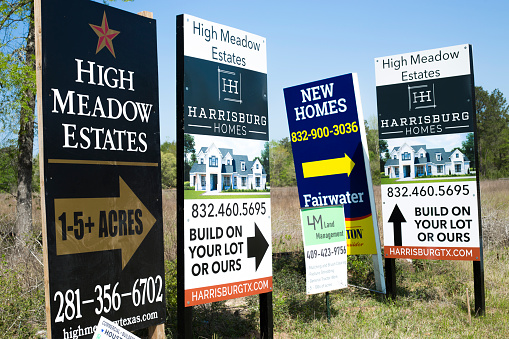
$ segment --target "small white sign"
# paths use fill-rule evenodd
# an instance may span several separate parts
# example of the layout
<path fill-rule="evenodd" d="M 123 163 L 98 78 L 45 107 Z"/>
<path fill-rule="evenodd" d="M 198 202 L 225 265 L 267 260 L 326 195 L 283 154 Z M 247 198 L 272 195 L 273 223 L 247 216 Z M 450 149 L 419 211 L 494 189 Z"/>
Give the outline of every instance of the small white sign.
<path fill-rule="evenodd" d="M 342 205 L 317 208 L 301 209 L 301 220 L 303 236 L 306 271 L 306 286 L 307 294 L 313 294 L 326 292 L 347 287 L 347 242 L 346 244 L 347 233 L 345 223 L 344 209 Z"/>
<path fill-rule="evenodd" d="M 101 317 L 94 333 L 93 339 L 141 339 L 141 338 L 122 328 L 113 322 L 109 320 L 104 317 Z"/>
<path fill-rule="evenodd" d="M 431 80 L 470 74 L 470 56 L 469 45 L 466 44 L 436 49 L 415 52 L 376 58 L 375 59 L 376 86 L 381 86 L 404 83 L 409 83 L 418 81 Z"/>

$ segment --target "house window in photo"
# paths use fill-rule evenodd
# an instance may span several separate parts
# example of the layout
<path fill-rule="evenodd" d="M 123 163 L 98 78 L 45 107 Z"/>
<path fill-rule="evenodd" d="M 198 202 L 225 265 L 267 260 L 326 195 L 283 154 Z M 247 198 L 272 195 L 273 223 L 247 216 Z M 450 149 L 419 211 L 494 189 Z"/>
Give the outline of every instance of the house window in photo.
<path fill-rule="evenodd" d="M 246 177 L 242 177 L 241 180 L 241 184 L 243 187 L 247 186 L 247 179 Z"/>
<path fill-rule="evenodd" d="M 443 173 L 444 171 L 444 166 L 442 165 L 437 165 L 437 173 Z"/>
<path fill-rule="evenodd" d="M 403 160 L 409 160 L 411 159 L 410 154 L 411 153 L 406 152 L 404 154 L 403 152 L 402 159 Z"/>
<path fill-rule="evenodd" d="M 256 177 L 256 187 L 260 187 L 260 177 Z"/>
<path fill-rule="evenodd" d="M 246 169 L 245 162 L 241 162 L 241 171 L 245 171 Z"/>
<path fill-rule="evenodd" d="M 206 186 L 206 178 L 203 174 L 201 177 L 201 186 L 204 187 Z"/>
<path fill-rule="evenodd" d="M 214 156 L 211 156 L 209 159 L 209 166 L 212 167 L 218 167 L 218 158 Z"/>
<path fill-rule="evenodd" d="M 455 172 L 457 173 L 461 173 L 461 164 L 455 164 Z"/>

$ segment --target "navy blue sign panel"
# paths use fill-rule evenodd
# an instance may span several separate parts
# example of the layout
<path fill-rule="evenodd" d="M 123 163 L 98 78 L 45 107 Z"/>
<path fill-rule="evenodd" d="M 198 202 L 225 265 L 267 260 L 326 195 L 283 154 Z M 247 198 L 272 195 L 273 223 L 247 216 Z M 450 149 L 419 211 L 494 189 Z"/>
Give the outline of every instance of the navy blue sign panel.
<path fill-rule="evenodd" d="M 345 218 L 352 219 L 367 217 L 371 216 L 371 211 L 364 152 L 361 137 L 361 127 L 359 121 L 353 74 L 348 74 L 284 89 L 285 99 L 301 208 L 343 204 L 345 208 Z"/>

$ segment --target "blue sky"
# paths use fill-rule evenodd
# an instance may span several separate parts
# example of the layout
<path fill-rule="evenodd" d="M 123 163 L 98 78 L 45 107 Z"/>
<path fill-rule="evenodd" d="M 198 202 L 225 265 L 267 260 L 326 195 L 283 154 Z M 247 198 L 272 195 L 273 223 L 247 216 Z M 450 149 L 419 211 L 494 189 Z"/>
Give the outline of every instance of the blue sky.
<path fill-rule="evenodd" d="M 160 105 L 161 117 L 161 142 L 175 140 L 175 63 L 176 15 L 185 13 L 263 36 L 267 39 L 269 119 L 270 140 L 278 140 L 289 135 L 283 93 L 283 88 L 351 72 L 358 73 L 364 114 L 366 119 L 374 118 L 376 113 L 376 98 L 374 58 L 397 54 L 469 43 L 473 45 L 475 83 L 490 91 L 499 88 L 505 96 L 509 96 L 509 45 L 508 41 L 509 23 L 509 1 L 442 1 L 295 1 L 265 0 L 250 1 L 136 0 L 127 4 L 118 0 L 112 6 L 135 13 L 144 10 L 153 12 L 157 21 Z"/>

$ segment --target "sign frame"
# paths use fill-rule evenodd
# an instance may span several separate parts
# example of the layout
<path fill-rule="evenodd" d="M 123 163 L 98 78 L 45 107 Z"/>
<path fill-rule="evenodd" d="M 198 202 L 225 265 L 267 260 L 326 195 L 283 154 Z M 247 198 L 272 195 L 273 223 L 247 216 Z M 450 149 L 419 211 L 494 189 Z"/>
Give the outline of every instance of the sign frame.
<path fill-rule="evenodd" d="M 62 202 L 72 209 L 77 209 L 74 207 L 72 201 L 75 198 L 63 199 L 62 196 L 55 196 L 55 187 L 58 187 L 50 181 L 53 179 L 48 177 L 52 172 L 54 176 L 56 168 L 73 167 L 74 170 L 81 168 L 80 166 L 89 166 L 89 169 L 93 169 L 93 172 L 101 171 L 100 169 L 102 165 L 104 168 L 108 168 L 108 177 L 112 176 L 116 181 L 117 188 L 119 184 L 121 186 L 128 187 L 128 190 L 131 190 L 129 187 L 130 183 L 124 186 L 123 181 L 119 175 L 115 174 L 118 166 L 123 166 L 122 173 L 127 173 L 130 170 L 128 168 L 130 166 L 138 167 L 138 166 L 145 167 L 145 165 L 148 165 L 147 168 L 151 168 L 153 180 L 150 180 L 147 190 L 142 194 L 149 194 L 149 189 L 155 188 L 156 201 L 159 201 L 159 205 L 150 205 L 150 211 L 148 211 L 148 215 L 155 214 L 155 218 L 144 225 L 152 235 L 150 237 L 152 237 L 154 233 L 162 232 L 161 184 L 157 182 L 160 177 L 160 156 L 159 156 L 159 117 L 157 116 L 151 120 L 153 121 L 150 128 L 158 131 L 151 135 L 147 139 L 151 149 L 151 164 L 146 163 L 142 165 L 141 163 L 137 164 L 138 159 L 134 159 L 131 161 L 125 157 L 122 159 L 122 155 L 113 156 L 112 159 L 101 159 L 101 157 L 94 158 L 94 154 L 91 153 L 87 154 L 83 152 L 79 154 L 68 151 L 63 154 L 64 158 L 68 157 L 69 159 L 53 159 L 51 161 L 47 159 L 49 153 L 50 156 L 55 157 L 55 149 L 45 145 L 45 134 L 50 132 L 48 128 L 55 128 L 51 126 L 55 125 L 54 119 L 46 118 L 45 122 L 43 119 L 45 112 L 49 112 L 51 109 L 48 110 L 46 101 L 53 101 L 44 96 L 48 93 L 44 91 L 44 86 L 47 86 L 47 81 L 51 81 L 52 86 L 68 86 L 64 84 L 66 80 L 54 79 L 47 80 L 42 77 L 46 67 L 49 62 L 48 58 L 49 52 L 45 51 L 44 48 L 47 48 L 44 44 L 49 43 L 47 41 L 53 42 L 51 39 L 43 40 L 45 34 L 49 34 L 44 31 L 43 22 L 50 20 L 42 17 L 43 12 L 47 13 L 49 7 L 52 5 L 46 0 L 37 0 L 34 3 L 35 30 L 36 31 L 36 83 L 37 83 L 37 96 L 38 96 L 37 114 L 39 123 L 40 158 L 41 162 L 41 212 L 42 212 L 42 224 L 43 224 L 43 260 L 44 260 L 46 319 L 47 320 L 48 334 L 49 337 L 57 337 L 59 334 L 56 333 L 54 327 L 56 328 L 52 313 L 56 306 L 52 305 L 52 302 L 60 299 L 59 295 L 50 292 L 59 288 L 54 286 L 52 287 L 56 272 L 50 272 L 54 270 L 54 264 L 51 264 L 52 261 L 56 261 L 58 256 L 66 255 L 71 258 L 75 252 L 78 256 L 88 255 L 88 253 L 96 253 L 92 255 L 96 256 L 106 252 L 102 249 L 103 247 L 110 252 L 127 252 L 122 254 L 125 256 L 117 256 L 122 259 L 120 262 L 111 264 L 111 267 L 117 267 L 120 264 L 120 274 L 116 275 L 114 279 L 119 279 L 116 284 L 105 284 L 107 281 L 103 283 L 101 279 L 101 282 L 94 277 L 90 277 L 90 279 L 84 279 L 78 276 L 73 276 L 72 273 L 68 273 L 72 275 L 67 277 L 70 282 L 79 282 L 93 283 L 95 281 L 100 284 L 105 284 L 102 287 L 100 285 L 96 285 L 96 292 L 98 286 L 106 292 L 106 290 L 118 286 L 119 289 L 115 291 L 115 296 L 120 313 L 112 313 L 105 311 L 99 314 L 110 314 L 110 316 L 116 314 L 118 316 L 120 314 L 122 317 L 128 317 L 130 311 L 126 307 L 120 309 L 123 296 L 117 293 L 126 292 L 123 290 L 126 287 L 125 285 L 130 283 L 131 280 L 134 280 L 136 277 L 129 273 L 122 274 L 124 268 L 127 268 L 127 272 L 130 272 L 132 269 L 127 267 L 132 267 L 133 264 L 129 264 L 140 260 L 140 252 L 136 253 L 139 247 L 136 247 L 131 254 L 125 254 L 132 249 L 124 245 L 120 245 L 119 241 L 115 247 L 109 247 L 118 241 L 114 237 L 112 232 L 109 235 L 113 241 L 109 245 L 99 241 L 99 247 L 91 250 L 96 252 L 80 252 L 80 239 L 86 239 L 87 237 L 85 235 L 78 236 L 81 233 L 79 226 L 78 228 L 74 227 L 74 230 L 71 232 L 71 226 L 65 230 L 63 226 L 61 235 L 63 240 L 70 239 L 79 247 L 67 246 L 67 249 L 71 251 L 68 255 L 61 251 L 63 247 L 61 240 L 58 244 L 58 237 L 56 245 L 54 241 L 55 239 L 49 239 L 50 233 L 55 231 L 48 232 L 48 227 L 52 226 L 48 224 L 54 218 L 52 216 L 53 213 L 58 214 L 59 202 Z M 88 230 L 85 233 L 93 233 L 91 231 L 94 226 L 94 223 L 97 224 L 97 215 L 94 214 L 97 212 L 94 208 L 90 209 L 90 201 L 97 200 L 96 194 L 104 194 L 103 203 L 103 210 L 105 208 L 119 209 L 119 212 L 123 208 L 131 208 L 133 206 L 142 206 L 143 204 L 141 201 L 138 203 L 130 198 L 122 203 L 125 207 L 117 204 L 114 192 L 105 193 L 109 188 L 104 188 L 102 193 L 95 193 L 93 191 L 94 187 L 85 189 L 88 192 L 85 196 L 76 198 L 84 199 L 82 207 L 84 212 L 96 211 L 94 213 L 88 216 L 88 219 L 82 220 L 88 223 Z M 152 308 L 152 311 L 161 311 L 160 318 L 155 318 L 155 320 L 149 322 L 151 324 L 148 325 L 151 338 L 160 337 L 161 333 L 164 333 L 165 301 L 166 300 L 164 292 L 161 294 L 161 306 L 157 308 Z M 78 289 L 74 290 L 77 304 L 76 307 L 80 307 L 80 311 L 83 314 L 75 313 L 77 319 L 78 315 L 85 315 L 85 318 L 93 318 L 92 315 L 87 315 L 89 307 L 85 305 L 91 303 L 88 299 L 86 303 L 84 299 L 86 294 L 87 299 L 90 298 L 90 291 L 84 288 L 88 286 L 82 284 L 78 286 Z M 164 287 L 164 266 L 162 261 L 163 245 L 162 241 L 151 242 L 152 254 L 159 252 L 161 254 L 160 259 L 153 260 L 153 264 L 148 266 L 157 269 L 161 276 L 160 286 Z M 138 22 L 148 23 L 148 19 L 152 19 L 152 14 L 149 12 L 140 13 L 140 16 L 136 16 L 136 14 L 126 12 L 108 6 L 108 13 L 115 13 L 111 14 L 114 18 L 121 15 L 133 15 L 137 19 L 138 17 L 145 16 L 147 19 L 142 19 Z M 150 101 L 151 109 L 152 107 L 158 110 L 158 90 L 156 85 L 156 90 L 150 99 L 145 97 L 147 100 Z M 100 10 L 101 4 L 81 2 L 75 6 L 88 6 L 87 10 L 93 11 Z M 103 26 L 107 16 L 110 18 L 110 14 L 106 14 L 106 11 L 97 12 L 99 14 L 97 18 L 99 24 L 100 23 L 101 16 L 103 18 Z M 122 322 L 121 325 L 129 327 L 130 330 L 144 328 L 141 326 Z M 70 266 L 66 268 L 68 272 L 76 272 L 85 266 Z M 84 27 L 87 27 L 82 30 L 89 30 L 95 38 L 97 37 L 92 30 L 94 26 L 88 23 Z M 150 40 L 149 44 L 155 41 L 155 20 L 149 20 L 154 33 L 154 40 Z M 94 333 L 88 333 L 88 328 L 92 326 L 92 323 L 79 323 L 84 327 L 87 327 L 87 331 L 83 331 L 90 336 Z M 69 146 L 72 142 L 69 141 L 73 138 L 69 137 L 70 134 L 64 134 L 67 141 L 64 146 Z M 102 91 L 94 91 L 91 88 L 87 94 L 93 93 L 99 95 L 104 94 Z M 114 50 L 107 47 L 104 49 L 103 53 L 112 53 L 114 55 Z M 95 50 L 97 42 L 91 48 L 97 53 L 100 51 L 98 48 Z M 55 206 L 55 212 L 48 211 L 48 207 Z M 104 275 L 107 278 L 110 274 L 104 274 L 105 272 L 99 272 L 98 276 Z M 155 62 L 155 75 L 157 80 L 157 62 Z M 150 72 L 147 72 L 148 74 L 154 74 L 154 68 L 150 69 Z M 139 220 L 145 220 L 145 218 L 138 214 Z M 149 54 L 149 58 L 153 57 L 157 53 L 154 51 L 154 54 Z M 138 231 L 140 231 L 142 225 L 138 222 Z M 73 78 L 75 73 L 75 69 L 71 72 L 73 75 L 68 77 Z M 94 60 L 91 52 L 89 56 L 86 57 Z M 49 170 L 46 167 L 49 166 L 48 163 L 51 163 L 51 169 Z M 59 90 L 58 88 L 54 90 L 55 96 Z M 149 67 L 152 67 L 154 63 L 148 63 Z M 144 94 L 141 94 L 135 98 L 141 98 Z M 112 249 L 120 249 L 121 251 L 111 251 Z M 52 137 L 58 138 L 58 133 Z M 136 195 L 141 193 L 137 190 L 135 194 Z M 112 291 L 107 292 L 112 296 Z M 83 57 L 83 54 L 80 54 L 78 57 Z M 72 62 L 74 62 L 74 58 L 71 56 Z M 83 287 L 83 291 L 80 291 L 80 287 Z M 67 320 L 68 314 L 64 314 Z M 112 150 L 116 148 L 113 146 L 111 147 Z M 78 222 L 81 217 L 78 215 Z M 142 157 L 146 161 L 148 158 Z M 75 186 L 79 189 L 79 184 Z M 62 234 L 67 233 L 67 235 L 62 236 Z M 52 199 L 57 197 L 61 199 Z M 61 292 L 66 295 L 67 292 Z M 82 98 L 89 97 L 86 95 Z M 120 187 L 116 190 L 123 189 Z M 83 53 L 81 49 L 79 53 Z M 43 56 L 45 58 L 43 64 Z M 58 53 L 62 56 L 63 53 Z M 126 233 L 127 236 L 132 236 Z M 143 245 L 144 248 L 146 248 L 146 245 Z M 75 326 L 73 321 L 72 326 Z M 63 111 L 62 105 L 60 107 Z M 75 284 L 73 288 L 77 287 Z M 108 125 L 107 128 L 112 126 Z M 119 302 L 118 296 L 121 301 Z M 97 62 L 97 59 L 93 62 Z M 113 64 L 118 67 L 117 64 Z M 142 173 L 143 170 L 138 173 Z M 146 212 L 140 212 L 146 214 Z M 141 242 L 139 246 L 142 246 Z M 53 265 L 53 268 L 49 266 Z M 78 296 L 84 300 L 78 298 Z M 66 323 L 68 326 L 70 323 Z M 111 287 L 107 288 L 108 285 Z M 132 87 L 134 89 L 134 84 Z M 154 157 L 152 155 L 157 155 Z"/>
<path fill-rule="evenodd" d="M 186 298 L 186 270 L 189 265 L 186 261 L 186 229 L 189 222 L 185 215 L 186 211 L 185 207 L 186 201 L 184 191 L 184 180 L 186 176 L 184 153 L 185 132 L 197 135 L 214 135 L 216 128 L 223 129 L 222 124 L 208 126 L 208 119 L 200 119 L 200 115 L 186 114 L 185 100 L 199 87 L 198 95 L 203 95 L 204 100 L 211 100 L 219 95 L 219 99 L 237 103 L 245 103 L 253 100 L 248 91 L 237 92 L 238 87 L 229 87 L 230 92 L 235 92 L 227 98 L 223 97 L 224 93 L 211 90 L 212 83 L 208 85 L 205 77 L 197 81 L 200 85 L 186 87 L 186 80 L 190 76 L 187 72 L 194 71 L 191 67 L 186 68 L 187 64 L 194 63 L 199 70 L 206 74 L 213 74 L 207 71 L 211 64 L 216 64 L 216 86 L 219 86 L 219 74 L 232 74 L 236 72 L 231 69 L 237 68 L 246 72 L 242 74 L 242 79 L 233 79 L 241 84 L 246 74 L 248 79 L 254 79 L 257 73 L 266 75 L 266 60 L 255 60 L 254 53 L 249 46 L 249 37 L 255 35 L 230 27 L 185 14 L 176 16 L 177 36 L 177 84 L 176 88 L 177 96 L 176 110 L 177 114 L 177 201 L 177 285 L 178 321 L 177 328 L 179 337 L 192 337 L 192 312 L 193 306 L 188 306 Z M 237 126 L 226 130 L 230 135 L 226 135 L 229 139 L 241 137 L 248 139 L 266 140 L 268 136 L 268 114 L 251 118 L 259 122 L 258 126 L 248 126 L 249 122 L 240 117 L 240 112 L 234 119 L 232 112 L 231 120 L 235 119 Z M 268 292 L 250 294 L 259 294 L 260 304 L 260 320 L 261 336 L 266 337 L 272 337 L 273 329 L 272 300 L 272 286 Z M 212 41 L 217 42 L 222 38 L 222 28 L 234 32 L 243 32 L 241 36 L 233 38 L 234 33 L 228 36 L 228 42 L 235 41 L 229 45 L 236 56 L 230 55 L 231 51 L 212 46 Z M 194 27 L 193 34 L 197 34 L 199 38 L 186 35 L 186 22 L 190 19 L 197 19 L 199 26 Z M 211 176 L 204 184 L 207 190 L 211 184 L 211 190 L 218 190 L 217 181 Z M 271 257 L 271 251 L 266 250 L 265 257 Z M 248 257 L 255 256 L 248 248 Z M 218 214 L 213 214 L 214 220 L 219 220 Z M 237 49 L 244 47 L 243 52 L 239 53 Z M 259 265 L 259 260 L 257 256 L 255 265 Z M 263 38 L 263 50 L 265 47 L 265 38 Z M 193 123 L 186 123 L 186 120 L 193 120 Z M 269 280 L 273 280 L 271 271 Z M 229 184 L 233 187 L 233 179 Z M 267 241 L 271 243 L 271 236 Z M 230 115 L 225 119 L 229 121 Z M 192 182 L 196 185 L 202 183 Z M 222 70 L 229 67 L 230 70 Z M 254 64 L 249 63 L 254 60 Z M 207 145 L 197 145 L 202 147 Z"/>
<path fill-rule="evenodd" d="M 461 190 L 455 193 L 466 195 L 476 204 L 472 218 L 478 224 L 473 230 L 473 247 L 465 247 L 474 249 L 473 256 L 458 259 L 454 259 L 450 253 L 458 250 L 453 247 L 440 247 L 446 255 L 431 255 L 431 250 L 421 258 L 428 259 L 461 260 L 472 260 L 474 274 L 475 314 L 484 315 L 485 311 L 483 246 L 479 175 L 479 160 L 477 152 L 477 134 L 473 61 L 472 45 L 465 44 L 376 58 L 375 59 L 379 124 L 379 140 L 390 139 L 395 135 L 404 134 L 415 133 L 419 137 L 438 136 L 463 132 L 473 133 L 476 175 L 474 180 L 475 188 L 472 193 L 472 185 L 443 185 L 428 183 L 427 194 L 438 199 L 444 195 L 453 195 L 443 191 L 453 186 Z M 387 214 L 383 216 L 385 229 L 386 219 L 394 225 L 394 249 L 403 248 L 401 223 L 407 221 L 396 204 L 389 218 Z M 453 220 L 450 216 L 455 215 L 450 206 L 442 206 L 438 212 L 438 207 L 428 209 L 442 228 L 456 228 L 461 220 Z M 404 130 L 398 127 L 404 119 L 410 120 L 403 112 L 402 105 L 408 105 L 407 111 L 418 110 L 426 127 L 412 128 Z M 396 298 L 395 257 L 386 253 L 387 285 L 389 295 Z M 380 101 L 387 103 L 388 99 L 398 105 L 392 110 L 398 114 L 395 119 L 390 120 L 388 116 L 382 116 Z M 387 95 L 395 86 L 408 86 L 408 99 L 403 100 L 399 97 Z M 435 119 L 433 110 L 439 106 L 437 100 L 440 95 L 447 98 L 441 100 L 440 107 L 446 111 Z M 412 255 L 397 255 L 398 258 L 420 258 L 416 249 L 406 246 Z M 464 240 L 458 232 L 453 240 L 447 240 L 453 245 Z M 440 241 L 440 234 L 430 232 L 426 241 L 434 238 Z M 436 82 L 443 90 L 436 97 L 435 90 Z M 456 119 L 447 119 L 446 117 L 452 116 L 451 112 L 458 112 Z M 415 216 L 426 207 L 415 207 Z M 460 208 L 470 214 L 471 205 Z M 418 87 L 412 99 L 410 90 Z M 408 195 L 417 202 L 419 197 L 412 195 Z M 388 111 L 386 105 L 382 104 L 384 112 Z M 437 123 L 435 126 L 429 125 L 430 121 Z M 410 188 L 412 184 L 406 184 L 404 188 Z M 384 193 L 382 193 L 382 200 L 385 205 Z M 381 74 L 385 67 L 389 70 Z M 412 176 L 410 172 L 403 175 Z M 438 220 L 437 216 L 446 218 Z M 395 121 L 389 125 L 388 121 Z M 426 185 L 421 184 L 423 190 Z M 420 222 L 412 219 L 416 224 Z M 390 128 L 396 125 L 396 129 Z"/>
<path fill-rule="evenodd" d="M 386 290 L 383 269 L 378 223 L 370 172 L 367 144 L 358 78 L 355 72 L 285 88 L 284 92 L 296 172 L 301 209 L 325 205 L 343 204 L 347 206 L 345 213 L 347 220 L 347 232 L 354 232 L 359 227 L 372 231 L 373 237 L 369 254 L 372 254 L 376 287 L 384 295 Z M 334 150 L 334 157 L 320 150 L 331 149 L 332 139 L 350 146 Z M 352 186 L 361 193 L 350 193 L 352 180 L 349 175 L 355 169 L 356 183 Z M 351 254 L 364 254 L 353 247 L 349 246 L 347 251 Z M 328 196 L 329 202 L 323 203 L 323 196 Z M 369 195 L 369 199 L 362 199 L 363 194 Z M 318 132 L 328 130 L 322 136 Z M 338 197 L 334 204 L 332 199 Z M 357 166 L 355 162 L 363 164 Z M 355 208 L 355 212 L 348 211 Z"/>

